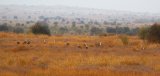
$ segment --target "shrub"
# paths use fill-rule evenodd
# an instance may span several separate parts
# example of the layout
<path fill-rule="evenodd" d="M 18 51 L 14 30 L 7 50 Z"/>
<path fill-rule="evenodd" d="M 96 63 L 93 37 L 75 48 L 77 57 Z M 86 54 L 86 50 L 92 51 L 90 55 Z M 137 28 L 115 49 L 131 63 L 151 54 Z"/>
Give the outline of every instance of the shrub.
<path fill-rule="evenodd" d="M 150 30 L 148 32 L 148 38 L 147 39 L 149 42 L 160 43 L 160 24 L 153 24 L 155 25 L 151 26 Z"/>
<path fill-rule="evenodd" d="M 1 25 L 0 26 L 0 31 L 4 32 L 8 32 L 9 30 L 9 28 L 6 23 Z"/>
<path fill-rule="evenodd" d="M 139 30 L 139 37 L 144 40 L 147 40 L 148 42 L 159 43 L 160 43 L 160 24 L 156 24 L 158 23 L 155 24 L 150 27 L 144 27 Z"/>
<path fill-rule="evenodd" d="M 116 33 L 116 29 L 112 27 L 107 27 L 106 30 L 107 33 Z"/>
<path fill-rule="evenodd" d="M 24 33 L 24 29 L 20 27 L 15 27 L 13 31 L 13 32 L 18 33 Z"/>
<path fill-rule="evenodd" d="M 92 27 L 90 31 L 90 34 L 93 35 L 98 35 L 103 33 L 103 30 L 99 28 L 95 27 Z"/>
<path fill-rule="evenodd" d="M 69 31 L 67 27 L 60 27 L 59 29 L 59 33 L 62 34 L 64 34 L 68 32 Z"/>
<path fill-rule="evenodd" d="M 42 34 L 51 35 L 48 25 L 46 22 L 38 22 L 33 26 L 31 28 L 32 33 L 37 34 Z"/>
<path fill-rule="evenodd" d="M 147 27 L 143 27 L 141 28 L 140 29 L 138 35 L 141 39 L 146 40 L 149 34 L 149 29 L 151 28 Z"/>

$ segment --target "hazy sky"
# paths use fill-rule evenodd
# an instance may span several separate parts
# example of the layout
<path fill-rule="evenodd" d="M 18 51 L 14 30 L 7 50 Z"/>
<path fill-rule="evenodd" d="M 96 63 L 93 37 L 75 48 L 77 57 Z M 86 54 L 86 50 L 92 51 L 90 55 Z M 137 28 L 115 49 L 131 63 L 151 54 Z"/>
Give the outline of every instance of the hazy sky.
<path fill-rule="evenodd" d="M 141 12 L 147 12 L 160 13 L 160 0 L 0 0 L 0 4 L 12 4 L 25 5 L 23 4 L 28 5 L 59 5 L 70 6 L 83 7 L 94 8 L 105 9 L 120 10 L 130 11 Z"/>

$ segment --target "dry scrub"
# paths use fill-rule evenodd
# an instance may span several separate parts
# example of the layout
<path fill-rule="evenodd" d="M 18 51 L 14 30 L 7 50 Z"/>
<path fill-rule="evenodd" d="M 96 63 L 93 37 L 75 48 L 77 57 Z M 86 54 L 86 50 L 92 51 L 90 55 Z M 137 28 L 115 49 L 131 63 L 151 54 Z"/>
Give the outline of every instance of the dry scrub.
<path fill-rule="evenodd" d="M 0 76 L 55 76 L 159 76 L 160 74 L 160 48 L 159 44 L 153 44 L 145 43 L 141 40 L 135 36 L 129 37 L 128 36 L 128 41 L 127 46 L 123 44 L 122 39 L 117 36 L 100 37 L 98 36 L 51 36 L 51 37 L 40 35 L 28 35 L 22 34 L 4 33 L 0 33 Z M 26 39 L 27 39 L 31 40 L 31 44 L 28 45 L 20 44 L 15 43 L 18 41 L 22 42 Z M 96 47 L 96 43 L 100 42 L 101 41 L 102 45 L 103 46 Z M 88 49 L 85 48 L 84 43 L 88 44 Z M 77 48 L 77 47 L 78 43 L 82 48 L 83 49 Z M 46 43 L 44 43 L 44 38 L 46 41 Z M 66 43 L 70 44 L 66 46 Z"/>

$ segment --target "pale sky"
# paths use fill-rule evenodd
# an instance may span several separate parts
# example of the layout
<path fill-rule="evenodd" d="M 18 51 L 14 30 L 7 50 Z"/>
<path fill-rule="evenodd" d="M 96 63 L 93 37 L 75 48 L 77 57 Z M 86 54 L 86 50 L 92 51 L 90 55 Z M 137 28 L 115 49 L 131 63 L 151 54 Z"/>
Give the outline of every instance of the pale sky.
<path fill-rule="evenodd" d="M 68 6 L 81 7 L 93 8 L 104 9 L 119 10 L 138 12 L 147 12 L 156 13 L 160 13 L 160 0 L 0 0 L 0 4 L 6 5 L 10 4 L 19 5 L 55 5 L 53 6 L 58 5 Z"/>

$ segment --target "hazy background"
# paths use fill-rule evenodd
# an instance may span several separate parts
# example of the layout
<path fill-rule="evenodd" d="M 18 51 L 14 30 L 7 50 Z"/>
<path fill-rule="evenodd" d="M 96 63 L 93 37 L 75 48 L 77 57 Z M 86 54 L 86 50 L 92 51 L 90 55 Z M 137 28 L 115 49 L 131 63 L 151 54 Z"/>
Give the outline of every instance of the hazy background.
<path fill-rule="evenodd" d="M 128 11 L 141 12 L 159 13 L 160 13 L 160 0 L 0 0 L 0 4 L 3 5 L 11 5 L 9 4 L 18 5 L 55 5 L 53 6 L 57 5 L 68 6 L 81 7 L 94 8 L 103 9 L 120 10 Z"/>

